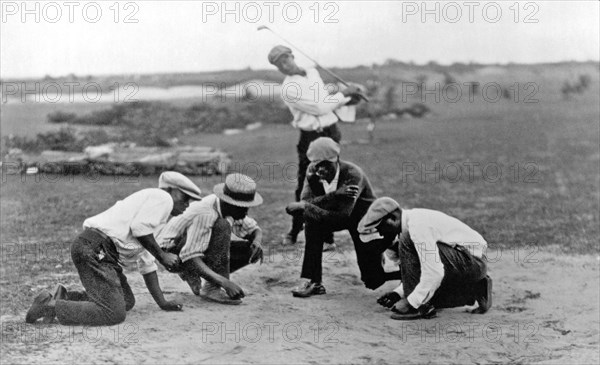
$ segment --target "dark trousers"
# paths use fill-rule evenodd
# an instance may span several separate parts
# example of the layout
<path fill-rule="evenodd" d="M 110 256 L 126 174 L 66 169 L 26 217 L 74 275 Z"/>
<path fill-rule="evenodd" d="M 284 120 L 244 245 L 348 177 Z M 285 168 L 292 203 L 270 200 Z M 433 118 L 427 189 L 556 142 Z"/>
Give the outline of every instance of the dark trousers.
<path fill-rule="evenodd" d="M 484 279 L 487 273 L 487 266 L 484 260 L 474 256 L 461 246 L 452 247 L 439 241 L 437 245 L 441 261 L 444 266 L 444 277 L 439 287 L 432 298 L 430 303 L 437 308 L 449 308 L 467 305 L 473 305 L 475 300 L 475 284 Z M 420 281 L 421 269 L 420 259 L 414 244 L 407 233 L 400 236 L 400 267 L 404 292 L 406 296 L 411 294 Z M 430 254 L 425 259 L 434 259 Z"/>
<path fill-rule="evenodd" d="M 306 175 L 307 168 L 310 162 L 306 154 L 309 146 L 313 141 L 320 137 L 328 137 L 339 143 L 341 139 L 341 131 L 336 123 L 324 129 L 320 132 L 316 131 L 300 131 L 300 137 L 297 146 L 298 162 L 297 185 L 295 191 L 295 200 L 300 201 L 302 191 Z M 292 218 L 292 228 L 290 234 L 297 235 L 302 229 L 304 221 L 302 215 L 294 215 Z"/>
<path fill-rule="evenodd" d="M 135 298 L 121 267 L 118 263 L 118 254 L 113 242 L 108 240 L 92 230 L 87 229 L 78 236 L 71 247 L 72 260 L 76 267 L 81 281 L 86 291 L 68 291 L 66 300 L 56 300 L 56 313 L 59 323 L 67 325 L 112 325 L 124 322 L 126 315 L 126 311 L 130 310 L 135 305 Z"/>
<path fill-rule="evenodd" d="M 229 279 L 230 274 L 249 264 L 252 251 L 251 242 L 244 240 L 231 240 L 231 227 L 225 218 L 218 218 L 213 226 L 208 247 L 204 254 L 203 260 L 209 268 L 219 275 Z M 183 265 L 182 279 L 200 280 L 200 277 L 194 268 L 193 264 L 188 260 Z M 185 236 L 182 236 L 175 248 L 171 252 L 178 254 L 185 243 Z"/>
<path fill-rule="evenodd" d="M 347 229 L 349 232 L 353 241 L 358 264 L 361 274 L 361 279 L 367 288 L 374 290 L 391 278 L 384 271 L 382 261 L 382 254 L 386 247 L 369 243 L 364 243 L 360 240 L 357 228 L 359 217 L 352 218 L 347 222 L 316 222 L 311 220 L 307 220 L 305 230 L 306 242 L 301 274 L 302 278 L 309 279 L 314 282 L 322 282 L 322 265 L 323 245 L 326 238 L 334 232 Z"/>

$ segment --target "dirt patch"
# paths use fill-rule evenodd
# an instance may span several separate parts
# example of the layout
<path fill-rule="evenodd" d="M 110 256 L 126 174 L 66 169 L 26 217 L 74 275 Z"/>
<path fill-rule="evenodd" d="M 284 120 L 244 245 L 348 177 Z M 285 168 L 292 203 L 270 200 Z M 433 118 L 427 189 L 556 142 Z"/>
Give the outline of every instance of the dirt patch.
<path fill-rule="evenodd" d="M 2 316 L 2 362 L 55 363 L 99 363 L 104 362 L 141 363 L 395 363 L 399 361 L 445 363 L 484 363 L 507 362 L 530 363 L 598 363 L 599 326 L 598 311 L 599 260 L 597 256 L 567 256 L 546 252 L 538 252 L 526 262 L 515 260 L 513 255 L 499 255 L 489 268 L 494 281 L 494 307 L 485 315 L 468 314 L 464 308 L 442 310 L 435 319 L 406 322 L 389 319 L 389 312 L 375 304 L 377 296 L 395 286 L 390 282 L 375 292 L 365 289 L 357 278 L 358 271 L 353 251 L 338 252 L 325 259 L 325 284 L 329 294 L 308 299 L 293 298 L 289 291 L 298 281 L 301 252 L 293 256 L 290 252 L 270 255 L 262 266 L 248 267 L 233 276 L 249 294 L 241 306 L 229 307 L 206 302 L 192 294 L 189 289 L 177 276 L 163 272 L 160 276 L 163 288 L 171 298 L 176 298 L 184 303 L 184 313 L 171 313 L 159 311 L 145 288 L 141 277 L 135 273 L 128 275 L 138 302 L 123 324 L 110 327 L 72 327 L 56 325 L 26 325 L 22 317 Z"/>

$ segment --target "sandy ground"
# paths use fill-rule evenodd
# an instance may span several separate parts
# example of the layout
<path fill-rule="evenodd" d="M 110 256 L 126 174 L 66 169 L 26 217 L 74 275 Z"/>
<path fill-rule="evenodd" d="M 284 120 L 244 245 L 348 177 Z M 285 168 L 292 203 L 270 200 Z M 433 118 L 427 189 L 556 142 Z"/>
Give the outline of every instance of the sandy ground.
<path fill-rule="evenodd" d="M 353 251 L 336 252 L 325 258 L 325 284 L 329 294 L 307 299 L 292 298 L 289 290 L 298 283 L 302 244 L 282 254 L 268 254 L 263 265 L 247 267 L 232 277 L 245 289 L 247 296 L 241 306 L 233 307 L 209 303 L 194 295 L 176 275 L 162 272 L 160 276 L 163 289 L 168 296 L 184 303 L 184 311 L 180 313 L 160 311 L 146 290 L 140 275 L 131 272 L 129 278 L 138 302 L 122 325 L 108 327 L 71 327 L 56 325 L 28 325 L 20 318 L 6 316 L 2 318 L 2 363 L 261 363 L 284 364 L 309 363 L 484 363 L 584 363 L 597 364 L 599 360 L 599 256 L 564 256 L 548 250 L 527 249 L 490 252 L 490 273 L 494 280 L 494 307 L 485 315 L 470 314 L 463 308 L 442 310 L 434 319 L 406 322 L 389 319 L 390 312 L 375 303 L 377 296 L 394 287 L 396 283 L 388 283 L 374 292 L 364 288 L 359 279 Z"/>

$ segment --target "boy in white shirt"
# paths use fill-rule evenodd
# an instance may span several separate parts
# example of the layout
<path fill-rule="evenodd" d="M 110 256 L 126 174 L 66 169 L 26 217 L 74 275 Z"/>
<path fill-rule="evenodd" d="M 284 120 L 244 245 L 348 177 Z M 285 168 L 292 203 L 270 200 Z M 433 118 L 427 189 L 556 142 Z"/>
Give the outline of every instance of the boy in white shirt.
<path fill-rule="evenodd" d="M 71 255 L 85 290 L 84 292 L 68 291 L 60 283 L 54 296 L 47 291 L 42 291 L 35 299 L 26 316 L 26 323 L 33 323 L 40 318 L 49 323 L 56 317 L 61 324 L 78 325 L 114 325 L 124 321 L 128 310 L 134 306 L 135 299 L 123 271 L 123 267 L 127 267 L 135 263 L 143 276 L 146 286 L 161 309 L 169 311 L 181 310 L 181 304 L 165 300 L 158 281 L 156 259 L 168 270 L 176 270 L 180 263 L 178 256 L 165 252 L 157 244 L 154 237 L 155 230 L 166 223 L 169 217 L 181 214 L 188 207 L 190 199 L 200 199 L 200 189 L 190 180 L 178 172 L 164 172 L 159 178 L 158 188 L 147 188 L 132 194 L 101 213 L 85 220 L 83 224 L 84 231 L 79 235 L 71 247 Z"/>
<path fill-rule="evenodd" d="M 377 232 L 387 244 L 397 252 L 400 263 L 402 283 L 395 290 L 384 295 L 378 299 L 378 303 L 394 312 L 392 318 L 401 320 L 431 317 L 435 315 L 435 308 L 445 308 L 479 304 L 478 313 L 485 313 L 492 305 L 492 280 L 487 274 L 487 266 L 483 256 L 487 246 L 485 239 L 477 232 L 459 220 L 438 211 L 426 209 L 401 209 L 396 201 L 388 197 L 376 199 L 358 225 L 362 241 L 372 240 Z M 395 245 L 396 237 L 400 241 Z"/>

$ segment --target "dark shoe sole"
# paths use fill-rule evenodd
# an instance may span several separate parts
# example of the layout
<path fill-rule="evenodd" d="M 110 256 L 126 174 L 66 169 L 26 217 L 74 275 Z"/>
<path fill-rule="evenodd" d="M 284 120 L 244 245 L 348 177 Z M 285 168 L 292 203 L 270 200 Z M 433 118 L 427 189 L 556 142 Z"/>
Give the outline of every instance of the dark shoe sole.
<path fill-rule="evenodd" d="M 423 317 L 417 312 L 416 313 L 404 314 L 397 313 L 393 313 L 390 318 L 396 320 L 410 320 L 419 319 Z"/>
<path fill-rule="evenodd" d="M 296 291 L 292 291 L 293 296 L 296 297 L 304 298 L 309 297 L 316 295 L 322 295 L 326 294 L 326 291 L 324 287 L 322 290 L 319 290 L 315 292 L 308 292 L 308 293 Z"/>
<path fill-rule="evenodd" d="M 429 303 L 420 306 L 418 310 L 412 311 L 409 313 L 400 313 L 395 310 L 395 308 L 391 308 L 394 313 L 391 316 L 392 319 L 399 320 L 430 319 L 436 317 L 437 313 L 435 307 Z"/>
<path fill-rule="evenodd" d="M 337 249 L 337 245 L 334 243 L 330 243 L 332 244 L 325 244 L 323 247 L 323 252 L 329 252 L 336 251 Z"/>
<path fill-rule="evenodd" d="M 433 318 L 437 316 L 437 314 L 436 310 L 432 308 L 431 310 L 425 313 L 416 312 L 407 314 L 395 313 L 391 314 L 391 319 L 398 320 L 406 320 L 425 319 L 429 319 Z"/>
<path fill-rule="evenodd" d="M 474 310 L 473 309 L 473 313 L 482 314 L 486 313 L 490 309 L 492 305 L 492 292 L 493 286 L 491 277 L 487 276 L 483 279 L 477 284 L 480 285 L 478 292 L 479 296 L 476 299 L 479 307 Z"/>
<path fill-rule="evenodd" d="M 67 298 L 67 291 L 66 287 L 61 284 L 57 284 L 57 285 L 54 292 L 53 297 L 54 300 L 66 300 Z"/>
<path fill-rule="evenodd" d="M 186 282 L 190 288 L 194 295 L 199 296 L 200 296 L 200 290 L 202 289 L 197 286 L 193 281 L 185 279 Z"/>
<path fill-rule="evenodd" d="M 282 241 L 282 245 L 287 246 L 291 245 L 295 245 L 297 242 L 297 236 L 296 238 L 292 238 L 287 235 L 285 235 Z"/>
<path fill-rule="evenodd" d="M 240 300 L 232 300 L 234 299 L 226 300 L 222 300 L 211 297 L 207 295 L 200 294 L 199 296 L 203 299 L 212 302 L 227 305 L 239 305 L 243 302 Z"/>
<path fill-rule="evenodd" d="M 55 288 L 54 293 L 52 297 L 55 301 L 58 300 L 66 300 L 67 298 L 67 291 L 66 287 L 61 284 L 57 284 Z M 42 323 L 46 324 L 50 324 L 55 322 L 55 317 L 46 316 L 42 318 Z"/>
<path fill-rule="evenodd" d="M 50 300 L 52 300 L 52 295 L 47 291 L 45 290 L 36 297 L 26 315 L 25 322 L 31 324 L 36 322 L 40 318 L 44 317 L 46 314 L 46 309 L 45 307 Z"/>

